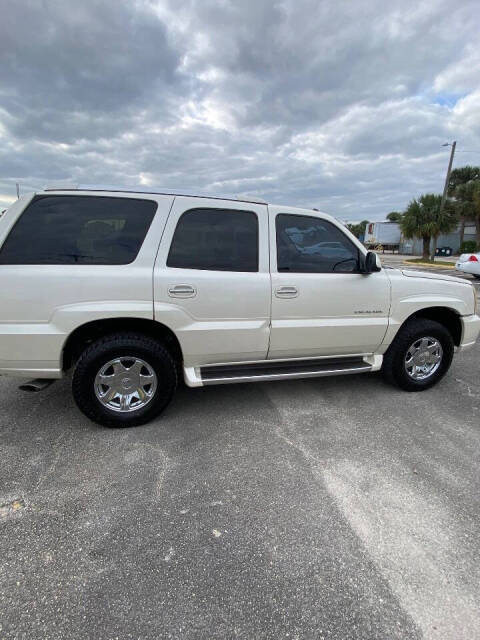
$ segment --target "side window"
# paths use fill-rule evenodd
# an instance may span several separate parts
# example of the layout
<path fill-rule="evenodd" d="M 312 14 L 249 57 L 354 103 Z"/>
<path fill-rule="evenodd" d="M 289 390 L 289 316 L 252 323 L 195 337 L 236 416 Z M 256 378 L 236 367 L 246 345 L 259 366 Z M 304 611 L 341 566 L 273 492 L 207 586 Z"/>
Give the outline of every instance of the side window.
<path fill-rule="evenodd" d="M 102 264 L 117 265 L 131 263 L 137 255 L 152 221 L 157 207 L 156 202 L 140 199 L 88 196 L 39 196 L 29 205 L 14 226 L 0 250 L 0 264 L 22 265 L 43 264 Z"/>
<path fill-rule="evenodd" d="M 227 209 L 194 209 L 186 212 L 179 219 L 172 241 L 167 261 L 167 267 L 193 269 L 244 272 L 258 272 L 258 219 L 255 213 L 246 211 L 239 211 Z"/>
<path fill-rule="evenodd" d="M 309 273 L 356 272 L 359 267 L 359 250 L 334 224 L 320 218 L 307 216 L 281 214 L 276 216 L 277 262 L 277 271 L 282 272 L 292 272 Z"/>

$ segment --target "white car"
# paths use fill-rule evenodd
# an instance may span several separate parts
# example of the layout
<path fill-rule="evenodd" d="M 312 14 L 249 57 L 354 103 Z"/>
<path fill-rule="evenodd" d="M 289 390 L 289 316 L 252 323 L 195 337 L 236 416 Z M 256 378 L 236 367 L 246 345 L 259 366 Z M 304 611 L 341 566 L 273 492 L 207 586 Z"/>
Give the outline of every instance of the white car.
<path fill-rule="evenodd" d="M 480 279 L 480 252 L 478 253 L 471 253 L 461 254 L 458 259 L 455 266 L 457 270 L 473 275 L 475 279 Z"/>
<path fill-rule="evenodd" d="M 129 191 L 71 186 L 48 189 L 19 198 L 0 219 L 0 374 L 37 378 L 26 386 L 35 390 L 71 372 L 73 395 L 78 407 L 92 420 L 108 426 L 139 425 L 157 416 L 172 399 L 180 375 L 188 386 L 301 378 L 382 371 L 388 380 L 408 391 L 422 391 L 439 381 L 448 369 L 455 351 L 473 346 L 480 331 L 474 287 L 465 280 L 430 273 L 382 268 L 379 257 L 365 248 L 340 222 L 322 212 L 268 204 L 256 199 L 215 198 L 163 190 L 157 192 Z M 312 237 L 317 248 L 312 254 L 303 250 L 312 245 Z"/>

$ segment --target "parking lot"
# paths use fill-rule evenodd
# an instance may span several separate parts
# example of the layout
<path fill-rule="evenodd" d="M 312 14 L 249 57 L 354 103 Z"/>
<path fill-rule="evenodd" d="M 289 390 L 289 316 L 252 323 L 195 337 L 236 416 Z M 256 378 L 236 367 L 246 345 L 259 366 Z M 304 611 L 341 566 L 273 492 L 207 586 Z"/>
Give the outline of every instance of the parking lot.
<path fill-rule="evenodd" d="M 35 395 L 18 391 L 19 380 L 0 378 L 0 638 L 81 638 L 110 639 L 205 638 L 480 639 L 480 475 L 480 401 L 479 346 L 456 357 L 448 377 L 430 391 L 411 395 L 386 385 L 379 374 L 194 389 L 183 388 L 161 419 L 140 428 L 111 431 L 88 422 L 72 403 L 68 378 Z"/>

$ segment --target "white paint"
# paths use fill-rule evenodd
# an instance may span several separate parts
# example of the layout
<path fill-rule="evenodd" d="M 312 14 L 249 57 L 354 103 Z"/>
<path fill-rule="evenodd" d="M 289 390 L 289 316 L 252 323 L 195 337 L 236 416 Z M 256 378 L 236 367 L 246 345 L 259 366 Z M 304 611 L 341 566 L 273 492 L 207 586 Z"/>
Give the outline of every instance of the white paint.
<path fill-rule="evenodd" d="M 276 273 L 275 216 L 280 213 L 314 216 L 334 223 L 364 254 L 365 248 L 335 219 L 321 212 L 230 200 L 142 193 L 114 192 L 115 197 L 148 199 L 158 202 L 157 212 L 136 259 L 129 265 L 0 265 L 0 370 L 2 374 L 49 378 L 62 377 L 62 352 L 67 338 L 75 329 L 91 321 L 120 317 L 150 319 L 163 323 L 175 333 L 182 348 L 185 380 L 191 387 L 202 384 L 195 369 L 206 364 L 263 361 L 268 357 L 288 359 L 356 354 L 382 355 L 407 317 L 424 307 L 445 306 L 462 316 L 462 345 L 474 344 L 480 329 L 480 319 L 474 315 L 473 287 L 463 281 L 410 272 L 406 275 L 397 270 L 384 270 L 367 275 L 356 273 Z M 171 241 L 178 221 L 186 210 L 203 207 L 251 211 L 257 216 L 259 228 L 259 271 L 251 273 L 168 268 L 166 264 Z M 29 194 L 16 201 L 0 219 L 0 246 L 33 196 Z M 73 190 L 48 191 L 48 195 L 107 195 L 109 191 Z M 188 285 L 195 294 L 189 297 L 173 296 L 168 292 L 178 285 Z M 294 298 L 280 298 L 275 295 L 276 288 L 285 286 L 299 290 Z"/>

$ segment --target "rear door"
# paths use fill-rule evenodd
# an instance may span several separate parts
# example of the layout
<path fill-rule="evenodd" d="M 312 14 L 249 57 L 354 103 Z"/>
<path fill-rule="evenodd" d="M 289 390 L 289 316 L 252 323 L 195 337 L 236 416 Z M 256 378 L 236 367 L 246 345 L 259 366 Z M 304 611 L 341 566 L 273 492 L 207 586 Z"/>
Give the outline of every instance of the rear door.
<path fill-rule="evenodd" d="M 270 283 L 268 243 L 268 211 L 266 205 L 213 199 L 176 197 L 163 236 L 154 271 L 154 305 L 155 319 L 166 324 L 176 333 L 181 345 L 186 366 L 195 366 L 203 364 L 266 359 L 269 335 L 271 288 Z"/>
<path fill-rule="evenodd" d="M 0 288 L 2 295 L 0 310 L 0 322 L 25 323 L 48 323 L 59 308 L 80 303 L 101 301 L 107 308 L 110 301 L 128 301 L 124 313 L 132 304 L 145 311 L 139 315 L 152 318 L 153 312 L 151 281 L 154 257 L 173 197 L 137 195 L 133 197 L 70 193 L 66 194 L 42 194 L 34 198 L 18 219 L 8 211 L 4 221 L 11 229 L 0 251 Z"/>
<path fill-rule="evenodd" d="M 133 197 L 119 194 L 114 196 L 99 192 L 80 193 L 76 192 L 42 193 L 31 200 L 23 211 L 28 200 L 13 205 L 0 220 L 0 368 L 11 369 L 33 368 L 34 364 L 40 370 L 58 370 L 61 351 L 67 335 L 78 326 L 93 320 L 120 316 L 153 319 L 152 273 L 155 254 L 173 200 L 171 196 L 137 194 Z M 11 362 L 14 353 L 16 360 Z"/>
<path fill-rule="evenodd" d="M 384 270 L 366 275 L 359 272 L 360 249 L 335 220 L 327 216 L 301 210 L 269 206 L 270 223 L 272 287 L 272 320 L 269 358 L 312 357 L 373 353 L 380 344 L 387 330 L 390 304 L 390 282 Z"/>

